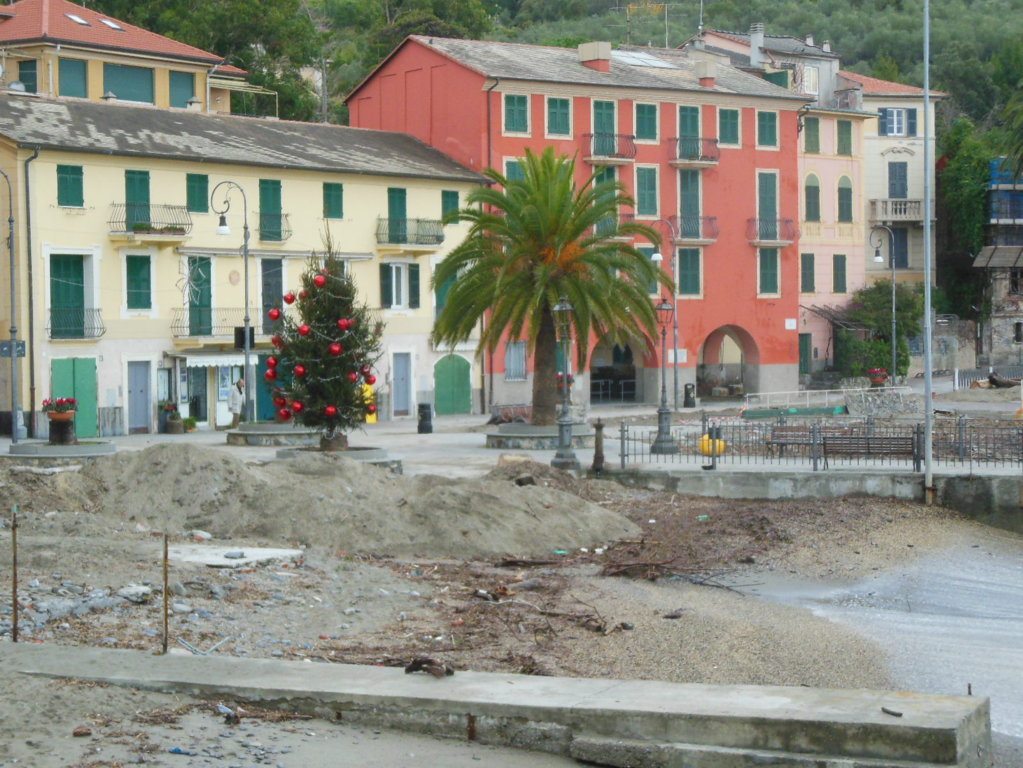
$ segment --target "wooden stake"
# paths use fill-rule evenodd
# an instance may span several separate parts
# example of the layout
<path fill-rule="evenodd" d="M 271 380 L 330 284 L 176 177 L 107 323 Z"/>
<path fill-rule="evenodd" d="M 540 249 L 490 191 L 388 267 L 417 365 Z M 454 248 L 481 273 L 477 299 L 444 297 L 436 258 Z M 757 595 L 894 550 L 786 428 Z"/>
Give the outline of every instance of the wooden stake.
<path fill-rule="evenodd" d="M 18 573 L 17 550 L 18 504 L 13 504 L 11 509 L 12 513 L 11 527 L 12 535 L 12 607 L 13 611 L 12 628 L 12 642 L 18 643 L 18 620 L 19 616 L 18 593 Z"/>
<path fill-rule="evenodd" d="M 168 574 L 168 536 L 166 531 L 163 536 L 163 619 L 162 652 L 165 656 L 168 652 L 168 639 L 169 635 L 168 626 L 168 607 L 169 603 Z"/>

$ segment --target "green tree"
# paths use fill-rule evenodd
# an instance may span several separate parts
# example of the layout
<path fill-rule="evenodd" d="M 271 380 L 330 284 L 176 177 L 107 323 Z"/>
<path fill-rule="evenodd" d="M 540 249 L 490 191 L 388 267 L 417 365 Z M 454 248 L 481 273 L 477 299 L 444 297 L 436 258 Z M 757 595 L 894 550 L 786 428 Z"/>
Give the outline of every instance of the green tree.
<path fill-rule="evenodd" d="M 854 293 L 848 309 L 848 317 L 869 329 L 869 337 L 866 341 L 854 339 L 847 333 L 842 342 L 843 356 L 838 362 L 839 368 L 849 375 L 863 375 L 871 368 L 889 368 L 891 363 L 892 286 L 891 280 L 880 280 L 870 286 L 860 289 Z M 909 350 L 908 339 L 922 333 L 923 295 L 919 287 L 897 283 L 895 292 L 897 329 L 898 369 L 894 375 L 905 375 L 909 365 Z"/>
<path fill-rule="evenodd" d="M 670 278 L 628 241 L 637 236 L 658 244 L 658 234 L 645 224 L 619 221 L 618 206 L 634 204 L 619 183 L 587 181 L 580 189 L 575 183 L 575 162 L 547 148 L 540 156 L 528 151 L 521 161 L 522 179 L 509 179 L 491 168 L 484 172 L 496 186 L 475 189 L 466 199 L 467 207 L 449 214 L 446 221 L 465 221 L 471 225 L 469 236 L 440 263 L 433 280 L 435 286 L 450 284 L 446 302 L 435 323 L 433 335 L 436 344 L 452 344 L 468 340 L 486 317 L 480 340 L 480 351 L 494 352 L 501 340 L 526 338 L 534 357 L 533 420 L 535 424 L 553 424 L 556 410 L 557 327 L 552 309 L 564 295 L 571 304 L 579 371 L 585 368 L 591 334 L 620 341 L 652 338 L 657 326 L 649 289 L 658 283 L 671 288 Z"/>
<path fill-rule="evenodd" d="M 1014 170 L 1017 177 L 1023 174 L 1023 80 L 1021 80 L 1017 91 L 1005 108 L 1003 115 L 1003 125 L 1005 133 L 1004 144 L 1004 149 L 1009 159 L 1010 165 Z"/>

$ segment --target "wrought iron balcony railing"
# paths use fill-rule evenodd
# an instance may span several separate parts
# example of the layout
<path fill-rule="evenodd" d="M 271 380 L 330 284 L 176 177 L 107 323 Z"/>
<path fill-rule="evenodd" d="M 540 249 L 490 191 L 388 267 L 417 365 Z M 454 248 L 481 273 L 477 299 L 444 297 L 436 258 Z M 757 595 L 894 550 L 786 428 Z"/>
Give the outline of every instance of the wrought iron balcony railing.
<path fill-rule="evenodd" d="M 697 137 L 681 137 L 672 139 L 673 149 L 671 164 L 677 167 L 687 165 L 702 166 L 718 164 L 720 157 L 720 152 L 717 139 Z"/>
<path fill-rule="evenodd" d="M 757 218 L 752 218 L 748 219 L 747 238 L 754 243 L 788 244 L 794 242 L 799 235 L 793 219 Z"/>
<path fill-rule="evenodd" d="M 597 223 L 595 229 L 596 235 L 605 236 L 614 231 L 623 224 L 627 223 L 631 223 L 635 221 L 635 214 L 619 214 L 617 219 L 613 218 L 604 219 Z M 631 241 L 633 235 L 616 235 L 613 237 Z"/>
<path fill-rule="evenodd" d="M 634 136 L 608 133 L 596 133 L 583 135 L 586 145 L 586 159 L 592 164 L 611 164 L 631 162 L 635 159 L 637 152 Z"/>
<path fill-rule="evenodd" d="M 184 236 L 190 233 L 192 226 L 191 217 L 186 207 L 182 206 L 143 203 L 113 203 L 108 221 L 110 233 L 123 234 L 130 233 L 175 236 Z"/>
<path fill-rule="evenodd" d="M 287 240 L 291 236 L 292 232 L 288 218 L 288 214 L 276 212 L 258 212 L 259 237 L 260 241 L 279 242 Z"/>
<path fill-rule="evenodd" d="M 719 230 L 716 217 L 711 217 L 690 215 L 670 216 L 670 221 L 674 226 L 674 231 L 679 242 L 688 241 L 714 241 L 718 238 Z"/>
<path fill-rule="evenodd" d="M 102 337 L 105 333 L 106 329 L 99 309 L 75 308 L 55 308 L 51 307 L 49 313 L 49 324 L 47 330 L 51 339 L 92 339 Z"/>
<path fill-rule="evenodd" d="M 233 308 L 190 307 L 172 309 L 171 334 L 176 337 L 233 337 L 235 328 L 244 327 L 244 308 Z M 250 325 L 256 334 L 270 334 L 278 327 L 279 323 L 274 323 L 263 315 L 259 307 L 253 306 L 250 310 Z"/>
<path fill-rule="evenodd" d="M 444 239 L 442 220 L 426 219 L 392 218 L 379 218 L 376 235 L 378 244 L 400 244 L 434 246 L 440 246 Z"/>

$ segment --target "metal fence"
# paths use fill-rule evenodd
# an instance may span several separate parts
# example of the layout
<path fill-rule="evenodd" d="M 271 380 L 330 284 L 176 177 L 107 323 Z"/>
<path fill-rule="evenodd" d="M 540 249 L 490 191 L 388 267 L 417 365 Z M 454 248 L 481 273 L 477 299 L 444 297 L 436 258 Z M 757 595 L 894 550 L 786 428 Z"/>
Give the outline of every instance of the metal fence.
<path fill-rule="evenodd" d="M 956 390 L 969 388 L 974 381 L 986 381 L 990 374 L 994 373 L 1006 378 L 1018 379 L 1023 378 L 1023 365 L 1016 365 L 1001 365 L 996 367 L 992 366 L 974 369 L 954 369 L 953 374 L 953 389 Z"/>
<path fill-rule="evenodd" d="M 619 430 L 620 467 L 624 469 L 631 464 L 699 465 L 709 470 L 722 465 L 747 466 L 771 466 L 818 471 L 842 467 L 888 467 L 920 472 L 924 456 L 924 429 L 922 423 L 900 423 L 872 418 L 813 421 L 789 417 L 774 422 L 716 421 L 705 418 L 701 421 L 672 425 L 669 442 L 662 441 L 654 448 L 657 432 L 656 426 L 630 426 L 623 423 Z M 965 416 L 936 423 L 932 433 L 932 460 L 944 468 L 999 467 L 1023 467 L 1023 425 L 1015 422 L 973 424 Z"/>

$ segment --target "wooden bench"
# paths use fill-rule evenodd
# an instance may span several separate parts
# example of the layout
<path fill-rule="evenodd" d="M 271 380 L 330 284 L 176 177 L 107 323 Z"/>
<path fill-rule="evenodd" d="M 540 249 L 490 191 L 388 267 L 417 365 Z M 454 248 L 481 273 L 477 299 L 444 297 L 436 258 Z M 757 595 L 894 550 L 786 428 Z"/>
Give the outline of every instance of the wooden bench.
<path fill-rule="evenodd" d="M 779 448 L 779 455 L 783 456 L 786 447 L 812 446 L 811 427 L 802 425 L 777 425 L 772 427 L 767 443 L 769 455 L 773 455 L 773 448 Z M 821 426 L 820 431 L 821 437 L 848 435 L 850 430 L 846 427 L 834 426 Z"/>
<path fill-rule="evenodd" d="M 824 469 L 828 469 L 828 456 L 848 455 L 846 456 L 891 457 L 911 457 L 914 461 L 914 468 L 919 469 L 919 458 L 916 448 L 916 440 L 914 436 L 886 436 L 852 435 L 829 435 L 823 438 Z"/>

